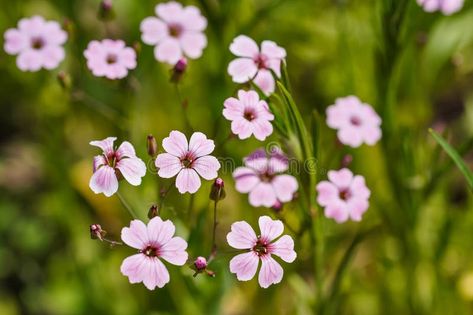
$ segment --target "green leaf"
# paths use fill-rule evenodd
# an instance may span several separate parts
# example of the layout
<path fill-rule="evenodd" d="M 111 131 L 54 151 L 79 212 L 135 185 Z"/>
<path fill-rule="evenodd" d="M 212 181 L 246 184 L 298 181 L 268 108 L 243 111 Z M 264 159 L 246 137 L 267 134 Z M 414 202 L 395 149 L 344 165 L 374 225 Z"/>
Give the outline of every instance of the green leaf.
<path fill-rule="evenodd" d="M 472 172 L 465 163 L 458 152 L 452 147 L 448 144 L 446 140 L 437 133 L 431 129 L 429 129 L 430 134 L 434 137 L 435 140 L 439 143 L 449 156 L 450 156 L 457 166 L 466 179 L 471 189 L 473 189 L 473 174 Z"/>

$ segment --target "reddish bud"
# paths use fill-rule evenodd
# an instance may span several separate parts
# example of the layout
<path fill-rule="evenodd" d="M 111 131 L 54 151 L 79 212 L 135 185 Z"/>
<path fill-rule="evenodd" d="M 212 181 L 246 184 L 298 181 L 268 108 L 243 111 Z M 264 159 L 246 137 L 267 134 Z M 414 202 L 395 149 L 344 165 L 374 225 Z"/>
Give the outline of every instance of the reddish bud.
<path fill-rule="evenodd" d="M 159 211 L 157 205 L 152 205 L 149 210 L 148 213 L 148 218 L 151 219 L 159 215 Z"/>
<path fill-rule="evenodd" d="M 157 142 L 154 136 L 150 134 L 150 135 L 147 136 L 147 151 L 149 156 L 154 158 L 155 156 L 156 158 L 158 147 Z"/>
<path fill-rule="evenodd" d="M 102 230 L 101 226 L 98 224 L 93 224 L 91 225 L 90 226 L 90 235 L 92 239 L 98 239 L 102 241 L 103 241 L 103 237 L 106 235 L 106 231 Z"/>
<path fill-rule="evenodd" d="M 178 83 L 181 79 L 187 68 L 187 65 L 188 63 L 186 58 L 181 58 L 174 66 L 172 70 L 171 78 L 171 82 Z"/>
<path fill-rule="evenodd" d="M 218 178 L 214 181 L 209 197 L 210 199 L 215 201 L 219 201 L 224 199 L 226 195 L 224 188 L 224 183 L 223 179 L 219 178 Z"/>
<path fill-rule="evenodd" d="M 115 17 L 115 13 L 113 9 L 113 5 L 112 0 L 102 0 L 100 4 L 98 14 L 98 18 L 105 21 L 110 20 L 111 20 Z"/>

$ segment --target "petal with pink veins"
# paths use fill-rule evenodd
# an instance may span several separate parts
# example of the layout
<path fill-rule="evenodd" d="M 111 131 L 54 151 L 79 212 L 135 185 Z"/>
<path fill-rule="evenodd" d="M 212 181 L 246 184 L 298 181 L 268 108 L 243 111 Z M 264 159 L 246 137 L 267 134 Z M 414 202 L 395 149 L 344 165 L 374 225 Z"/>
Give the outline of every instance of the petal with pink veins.
<path fill-rule="evenodd" d="M 207 139 L 206 135 L 200 132 L 194 132 L 191 137 L 189 141 L 189 152 L 193 153 L 195 157 L 200 157 L 205 156 L 211 153 L 215 149 L 215 145 L 213 140 Z"/>
<path fill-rule="evenodd" d="M 179 172 L 183 167 L 181 162 L 179 158 L 171 154 L 167 153 L 162 153 L 157 156 L 155 162 L 155 166 L 159 169 L 158 171 L 158 175 L 162 178 L 171 178 L 177 175 Z"/>
<path fill-rule="evenodd" d="M 105 139 L 97 141 L 92 141 L 89 143 L 90 145 L 98 147 L 102 149 L 105 154 L 109 154 L 113 152 L 114 151 L 113 146 L 114 142 L 116 139 L 116 137 L 109 137 Z"/>
<path fill-rule="evenodd" d="M 286 56 L 286 50 L 283 48 L 279 46 L 274 42 L 269 40 L 266 40 L 261 43 L 261 53 L 267 56 L 268 58 L 273 59 L 277 59 L 281 60 L 285 58 Z"/>
<path fill-rule="evenodd" d="M 185 251 L 188 245 L 186 241 L 180 237 L 174 237 L 160 248 L 160 257 L 164 259 L 170 263 L 176 265 L 181 266 L 185 264 L 188 258 L 188 253 Z"/>
<path fill-rule="evenodd" d="M 154 290 L 156 287 L 160 288 L 164 287 L 164 285 L 170 281 L 169 273 L 167 269 L 161 261 L 156 257 L 151 257 L 146 259 L 144 270 L 143 284 L 150 290 Z"/>
<path fill-rule="evenodd" d="M 141 221 L 135 219 L 130 222 L 130 227 L 126 227 L 122 228 L 121 233 L 121 238 L 125 244 L 131 247 L 138 249 L 142 249 L 147 246 L 149 241 L 148 236 L 148 230 L 145 224 Z"/>
<path fill-rule="evenodd" d="M 162 246 L 162 245 L 171 240 L 174 235 L 175 231 L 175 227 L 173 223 L 169 220 L 163 221 L 158 215 L 150 220 L 147 226 L 147 234 L 149 242 L 158 247 Z"/>
<path fill-rule="evenodd" d="M 135 157 L 131 158 L 125 158 L 117 162 L 116 168 L 120 170 L 120 172 L 123 176 L 131 185 L 135 186 L 139 186 L 142 182 L 142 178 L 146 173 L 146 166 L 142 160 L 138 158 Z"/>
<path fill-rule="evenodd" d="M 226 99 L 224 103 L 223 116 L 228 120 L 234 120 L 240 118 L 242 118 L 244 114 L 244 107 L 239 100 L 233 97 L 229 97 L 231 98 Z"/>
<path fill-rule="evenodd" d="M 227 241 L 230 246 L 237 249 L 251 249 L 255 245 L 257 241 L 257 237 L 252 227 L 245 221 L 236 221 L 231 226 L 231 231 L 227 235 Z"/>
<path fill-rule="evenodd" d="M 253 129 L 253 133 L 256 139 L 263 141 L 269 136 L 271 135 L 273 131 L 273 127 L 271 123 L 267 120 L 257 118 L 259 119 L 256 119 L 251 122 Z"/>
<path fill-rule="evenodd" d="M 200 176 L 207 180 L 211 180 L 216 178 L 218 175 L 217 171 L 219 170 L 221 166 L 218 160 L 213 156 L 202 156 L 195 160 L 192 165 L 192 168 L 195 169 Z"/>
<path fill-rule="evenodd" d="M 194 169 L 184 168 L 179 173 L 176 179 L 176 186 L 181 194 L 188 192 L 192 194 L 196 192 L 200 188 L 201 184 L 200 178 L 199 177 L 197 173 Z"/>
<path fill-rule="evenodd" d="M 89 186 L 94 193 L 98 194 L 103 192 L 105 196 L 109 197 L 113 195 L 118 189 L 118 181 L 116 176 L 115 171 L 112 167 L 105 165 L 97 170 L 92 176 L 89 183 Z"/>
<path fill-rule="evenodd" d="M 262 288 L 268 288 L 270 285 L 279 283 L 283 277 L 283 270 L 279 263 L 274 260 L 270 255 L 266 255 L 261 257 L 262 265 L 259 274 L 258 279 L 259 283 Z"/>
<path fill-rule="evenodd" d="M 124 157 L 136 157 L 135 149 L 131 143 L 127 141 L 123 141 L 116 151 L 117 158 L 120 159 Z"/>
<path fill-rule="evenodd" d="M 292 238 L 288 235 L 284 235 L 275 242 L 271 244 L 271 254 L 278 256 L 286 262 L 291 263 L 296 259 L 297 255 L 295 251 L 294 250 L 294 242 Z"/>
<path fill-rule="evenodd" d="M 146 271 L 147 257 L 140 253 L 128 257 L 124 259 L 121 265 L 120 270 L 123 275 L 128 277 L 130 283 L 137 283 L 142 282 L 146 275 Z"/>
<path fill-rule="evenodd" d="M 164 138 L 162 142 L 162 145 L 166 152 L 178 157 L 184 157 L 188 151 L 188 144 L 186 136 L 181 132 L 179 131 L 171 131 L 168 137 Z"/>
<path fill-rule="evenodd" d="M 283 233 L 284 227 L 283 223 L 279 220 L 273 220 L 268 216 L 262 216 L 259 218 L 259 222 L 260 232 L 261 238 L 268 242 L 272 241 L 278 237 Z"/>
<path fill-rule="evenodd" d="M 239 139 L 243 140 L 248 138 L 252 135 L 253 131 L 252 125 L 249 121 L 242 117 L 240 117 L 232 121 L 231 125 L 231 129 L 233 134 L 238 135 Z"/>
<path fill-rule="evenodd" d="M 235 273 L 239 281 L 248 281 L 252 279 L 255 275 L 259 264 L 259 259 L 256 253 L 252 251 L 251 252 L 240 254 L 232 258 L 229 265 L 231 273 Z"/>

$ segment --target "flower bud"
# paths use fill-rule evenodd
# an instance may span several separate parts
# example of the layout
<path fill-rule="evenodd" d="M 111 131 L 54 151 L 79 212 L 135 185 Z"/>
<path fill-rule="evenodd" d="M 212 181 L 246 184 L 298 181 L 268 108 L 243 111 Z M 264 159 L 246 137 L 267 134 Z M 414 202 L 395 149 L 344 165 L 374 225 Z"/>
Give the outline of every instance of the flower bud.
<path fill-rule="evenodd" d="M 185 58 L 181 58 L 174 66 L 172 70 L 171 78 L 171 82 L 178 83 L 181 79 L 187 68 L 187 59 Z"/>
<path fill-rule="evenodd" d="M 150 134 L 150 135 L 147 136 L 147 151 L 149 156 L 153 158 L 156 157 L 158 147 L 157 142 L 154 136 Z"/>
<path fill-rule="evenodd" d="M 99 7 L 98 16 L 99 19 L 105 21 L 111 20 L 115 17 L 115 13 L 113 9 L 113 7 L 112 0 L 102 0 Z"/>
<path fill-rule="evenodd" d="M 275 204 L 271 207 L 274 211 L 278 213 L 282 210 L 283 206 L 283 202 L 282 204 L 278 199 Z"/>
<path fill-rule="evenodd" d="M 103 237 L 106 235 L 106 231 L 104 230 L 102 230 L 101 226 L 98 224 L 94 224 L 90 225 L 90 233 L 91 239 L 98 239 L 102 241 L 103 241 Z"/>
<path fill-rule="evenodd" d="M 198 256 L 194 262 L 194 264 L 195 268 L 199 271 L 205 270 L 207 267 L 207 261 L 205 257 L 199 256 L 199 258 Z"/>
<path fill-rule="evenodd" d="M 218 178 L 214 181 L 209 197 L 210 199 L 215 201 L 219 201 L 224 199 L 226 195 L 224 188 L 224 183 L 223 179 L 219 178 Z"/>
<path fill-rule="evenodd" d="M 157 205 L 152 205 L 149 210 L 148 213 L 148 218 L 151 219 L 159 215 L 159 211 Z"/>

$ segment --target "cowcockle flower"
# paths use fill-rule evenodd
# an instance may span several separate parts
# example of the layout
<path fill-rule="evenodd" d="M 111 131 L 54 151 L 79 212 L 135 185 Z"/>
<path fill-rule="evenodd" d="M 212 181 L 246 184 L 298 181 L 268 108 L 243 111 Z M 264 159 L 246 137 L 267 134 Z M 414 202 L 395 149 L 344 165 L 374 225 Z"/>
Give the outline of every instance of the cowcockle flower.
<path fill-rule="evenodd" d="M 132 185 L 137 186 L 141 184 L 141 179 L 146 173 L 146 165 L 141 159 L 136 156 L 135 151 L 131 143 L 125 141 L 115 150 L 113 145 L 116 137 L 109 137 L 100 141 L 91 141 L 90 145 L 98 147 L 103 150 L 103 154 L 94 157 L 93 168 L 93 174 L 90 180 L 89 187 L 97 194 L 102 193 L 108 197 L 114 194 L 118 189 L 118 182 L 122 177 Z"/>
<path fill-rule="evenodd" d="M 105 39 L 101 41 L 91 41 L 84 53 L 87 60 L 87 65 L 94 75 L 98 77 L 105 77 L 109 79 L 120 79 L 126 77 L 129 70 L 136 68 L 137 63 L 136 60 L 136 52 L 131 48 L 125 46 L 125 42 L 121 40 Z"/>
<path fill-rule="evenodd" d="M 18 55 L 16 62 L 19 69 L 23 71 L 37 71 L 42 68 L 50 70 L 56 68 L 65 57 L 64 49 L 62 46 L 67 40 L 67 34 L 56 21 L 45 21 L 43 17 L 39 16 L 32 16 L 34 17 L 21 19 L 18 23 L 18 28 L 12 28 L 7 30 L 4 35 L 5 40 L 4 47 L 5 51 L 11 55 Z"/>
<path fill-rule="evenodd" d="M 354 176 L 352 172 L 345 168 L 338 171 L 328 171 L 328 177 L 329 181 L 322 181 L 317 185 L 316 189 L 318 193 L 317 201 L 321 206 L 325 207 L 325 217 L 334 219 L 338 223 L 342 223 L 350 219 L 354 221 L 361 221 L 362 216 L 369 206 L 369 201 L 370 191 L 366 186 L 364 177 L 360 175 Z"/>
<path fill-rule="evenodd" d="M 434 12 L 439 11 L 443 13 L 445 15 L 451 15 L 461 10 L 463 6 L 464 2 L 464 0 L 417 0 L 417 3 L 427 12 Z"/>
<path fill-rule="evenodd" d="M 260 100 L 259 95 L 254 91 L 250 91 L 238 90 L 238 98 L 231 97 L 225 100 L 224 105 L 223 114 L 226 119 L 232 121 L 231 126 L 231 131 L 241 139 L 247 139 L 253 134 L 257 140 L 263 141 L 273 132 L 273 128 L 271 122 L 274 118 L 269 109 L 268 105 L 264 100 Z"/>
<path fill-rule="evenodd" d="M 141 37 L 144 43 L 155 46 L 154 51 L 155 58 L 159 61 L 174 65 L 184 56 L 191 59 L 196 59 L 201 57 L 203 50 L 207 45 L 207 39 L 204 33 L 207 25 L 207 19 L 201 15 L 199 8 L 191 5 L 184 7 L 179 3 L 171 0 L 170 2 L 158 4 L 155 9 L 157 17 L 147 17 L 141 23 L 140 28 L 142 33 Z"/>
<path fill-rule="evenodd" d="M 196 192 L 201 186 L 201 182 L 199 175 L 207 180 L 215 179 L 221 166 L 218 160 L 213 156 L 209 155 L 215 149 L 214 141 L 207 138 L 205 134 L 198 132 L 193 133 L 188 143 L 186 136 L 182 133 L 178 131 L 171 131 L 169 136 L 162 140 L 162 145 L 166 153 L 159 154 L 155 160 L 155 164 L 158 169 L 158 175 L 163 178 L 171 178 L 177 175 L 176 182 L 176 186 L 181 194 L 188 192 L 192 194 Z"/>
<path fill-rule="evenodd" d="M 233 173 L 233 177 L 236 183 L 236 190 L 242 193 L 249 193 L 249 202 L 252 206 L 256 207 L 260 206 L 271 207 L 275 205 L 279 202 L 290 202 L 293 198 L 293 194 L 298 190 L 298 182 L 293 176 L 286 174 L 280 174 L 288 170 L 288 158 L 279 150 L 275 150 L 268 155 L 263 149 L 259 149 L 254 152 L 244 159 L 245 166 L 236 168 Z"/>
<path fill-rule="evenodd" d="M 230 62 L 228 69 L 228 73 L 232 76 L 232 80 L 236 83 L 244 83 L 252 80 L 267 96 L 275 91 L 275 80 L 271 72 L 272 69 L 278 78 L 281 76 L 281 63 L 286 56 L 286 52 L 284 48 L 278 46 L 275 42 L 267 40 L 263 41 L 260 49 L 255 41 L 247 36 L 243 35 L 238 35 L 233 41 L 230 46 L 230 51 L 239 58 Z"/>
<path fill-rule="evenodd" d="M 164 221 L 158 216 L 150 220 L 146 226 L 141 220 L 132 220 L 129 227 L 124 227 L 121 232 L 121 238 L 125 244 L 138 250 L 138 253 L 126 258 L 122 263 L 120 269 L 123 275 L 129 278 L 130 283 L 138 283 L 142 282 L 149 290 L 153 290 L 157 287 L 161 288 L 170 281 L 169 273 L 166 267 L 161 260 L 162 259 L 174 265 L 183 266 L 189 257 L 186 251 L 187 246 L 187 242 L 180 237 L 174 237 L 175 231 L 175 225 L 169 220 Z"/>
<path fill-rule="evenodd" d="M 243 281 L 250 281 L 255 275 L 261 260 L 261 267 L 258 278 L 258 282 L 262 288 L 268 288 L 270 285 L 279 283 L 282 280 L 284 271 L 280 264 L 273 258 L 273 255 L 277 256 L 286 262 L 291 263 L 296 259 L 297 255 L 294 249 L 294 240 L 288 235 L 284 235 L 279 238 L 284 229 L 283 223 L 279 220 L 273 220 L 267 216 L 260 216 L 259 221 L 260 235 L 258 236 L 247 222 L 243 221 L 239 221 L 232 224 L 231 228 L 231 232 L 227 234 L 227 241 L 230 246 L 237 249 L 248 250 L 248 252 L 233 257 L 230 262 L 230 272 L 236 274 L 238 280 Z"/>
<path fill-rule="evenodd" d="M 355 96 L 346 96 L 348 97 L 337 98 L 334 105 L 329 106 L 326 111 L 327 117 L 327 125 L 332 128 L 338 130 L 337 135 L 340 142 L 344 144 L 355 148 L 360 146 L 363 142 L 369 145 L 374 145 L 381 137 L 382 133 L 380 127 L 381 123 L 381 119 L 371 106 L 363 103 Z"/>

